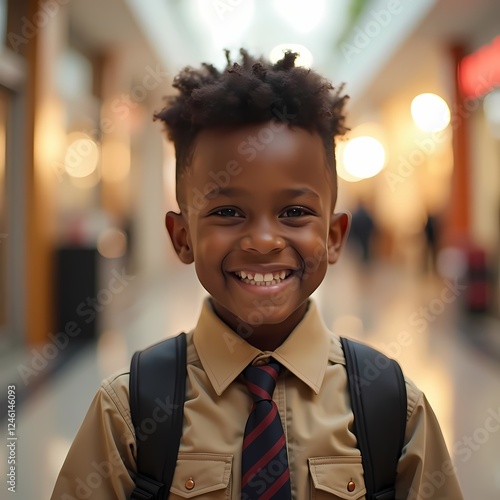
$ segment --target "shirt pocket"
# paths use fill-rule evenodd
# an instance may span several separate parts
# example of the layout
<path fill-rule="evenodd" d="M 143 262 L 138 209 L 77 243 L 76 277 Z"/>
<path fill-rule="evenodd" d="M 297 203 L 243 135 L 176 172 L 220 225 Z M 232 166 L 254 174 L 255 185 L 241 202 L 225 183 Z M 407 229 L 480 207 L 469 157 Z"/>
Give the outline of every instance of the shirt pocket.
<path fill-rule="evenodd" d="M 310 499 L 318 500 L 332 500 L 336 499 L 353 500 L 364 499 L 366 494 L 366 490 L 363 477 L 363 469 L 361 457 L 340 457 L 333 456 L 329 457 L 308 458 L 311 489 Z"/>
<path fill-rule="evenodd" d="M 191 498 L 196 499 L 219 500 L 231 498 L 231 474 L 233 455 L 227 455 L 204 453 L 179 453 L 172 483 L 170 490 L 169 500 L 189 499 Z"/>

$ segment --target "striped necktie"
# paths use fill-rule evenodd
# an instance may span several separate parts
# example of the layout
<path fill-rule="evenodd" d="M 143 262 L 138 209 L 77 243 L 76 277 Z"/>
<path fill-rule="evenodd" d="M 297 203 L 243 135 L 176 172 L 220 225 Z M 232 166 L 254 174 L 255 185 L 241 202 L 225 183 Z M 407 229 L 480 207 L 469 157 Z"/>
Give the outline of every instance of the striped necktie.
<path fill-rule="evenodd" d="M 246 425 L 243 444 L 242 461 L 241 499 L 249 500 L 257 499 L 264 500 L 270 499 L 291 500 L 290 478 L 285 438 L 277 406 L 272 397 L 281 366 L 277 361 L 272 361 L 268 364 L 263 366 L 249 366 L 243 372 L 248 389 L 252 396 L 254 403 Z"/>

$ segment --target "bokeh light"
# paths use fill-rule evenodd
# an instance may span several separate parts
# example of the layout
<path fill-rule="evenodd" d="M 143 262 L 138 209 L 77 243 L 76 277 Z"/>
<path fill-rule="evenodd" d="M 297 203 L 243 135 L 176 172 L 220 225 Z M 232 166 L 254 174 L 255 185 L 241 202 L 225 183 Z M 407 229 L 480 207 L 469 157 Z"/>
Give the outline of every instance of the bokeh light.
<path fill-rule="evenodd" d="M 104 258 L 118 258 L 124 255 L 127 249 L 127 235 L 122 231 L 115 228 L 110 228 L 103 231 L 98 237 L 97 246 L 98 251 Z"/>
<path fill-rule="evenodd" d="M 375 138 L 368 136 L 360 136 L 352 139 L 346 143 L 343 149 L 343 162 L 346 172 L 358 180 L 370 178 L 378 174 L 384 167 L 386 159 L 385 151 L 383 145 Z"/>
<path fill-rule="evenodd" d="M 500 88 L 491 92 L 485 96 L 483 103 L 483 109 L 492 133 L 495 138 L 500 138 Z"/>
<path fill-rule="evenodd" d="M 445 129 L 450 124 L 450 110 L 444 99 L 437 95 L 432 93 L 424 93 L 415 97 L 411 104 L 411 114 L 416 125 L 422 130 L 428 132 L 437 132 Z"/>
<path fill-rule="evenodd" d="M 82 133 L 75 133 L 68 136 L 68 146 L 65 154 L 64 163 L 65 170 L 71 177 L 80 178 L 86 177 L 90 175 L 96 170 L 99 160 L 99 149 L 95 141 L 87 135 Z"/>
<path fill-rule="evenodd" d="M 311 52 L 305 46 L 298 44 L 291 43 L 289 44 L 280 44 L 276 46 L 270 51 L 269 58 L 272 63 L 275 63 L 283 57 L 284 51 L 290 50 L 299 54 L 294 65 L 308 68 L 312 66 L 313 62 L 313 56 Z"/>

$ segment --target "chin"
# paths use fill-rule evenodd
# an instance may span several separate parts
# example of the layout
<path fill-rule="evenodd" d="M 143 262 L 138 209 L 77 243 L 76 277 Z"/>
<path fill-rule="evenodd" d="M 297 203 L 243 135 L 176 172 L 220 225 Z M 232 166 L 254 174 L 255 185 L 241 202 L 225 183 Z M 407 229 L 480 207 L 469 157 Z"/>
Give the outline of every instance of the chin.
<path fill-rule="evenodd" d="M 300 307 L 300 303 L 296 308 L 287 304 L 278 305 L 272 304 L 268 301 L 263 300 L 259 302 L 256 301 L 255 307 L 243 310 L 238 308 L 233 312 L 240 322 L 252 326 L 259 326 L 267 324 L 279 324 L 284 322 Z"/>

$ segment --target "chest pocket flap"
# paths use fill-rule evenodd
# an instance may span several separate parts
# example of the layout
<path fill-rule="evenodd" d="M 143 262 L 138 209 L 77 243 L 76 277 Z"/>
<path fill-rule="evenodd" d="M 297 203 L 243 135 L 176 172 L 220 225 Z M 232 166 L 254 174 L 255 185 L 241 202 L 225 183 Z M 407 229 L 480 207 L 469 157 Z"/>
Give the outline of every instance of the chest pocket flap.
<path fill-rule="evenodd" d="M 227 489 L 230 481 L 233 456 L 207 453 L 179 453 L 170 492 L 182 498 L 194 498 L 215 491 Z M 207 498 L 212 498 L 212 496 L 207 496 Z"/>
<path fill-rule="evenodd" d="M 363 476 L 363 467 L 361 461 L 361 457 L 319 457 L 308 459 L 310 474 L 314 488 L 328 493 L 336 498 L 353 500 L 363 498 L 366 492 Z"/>

